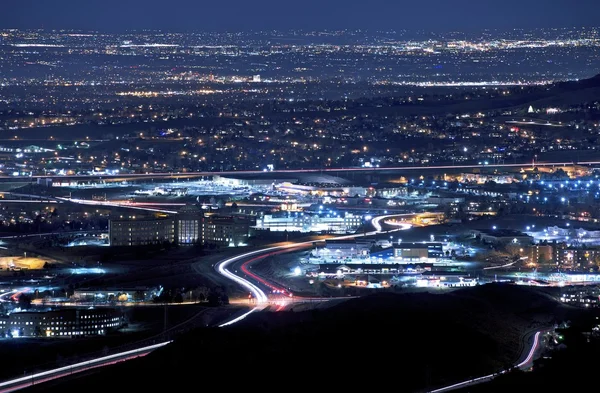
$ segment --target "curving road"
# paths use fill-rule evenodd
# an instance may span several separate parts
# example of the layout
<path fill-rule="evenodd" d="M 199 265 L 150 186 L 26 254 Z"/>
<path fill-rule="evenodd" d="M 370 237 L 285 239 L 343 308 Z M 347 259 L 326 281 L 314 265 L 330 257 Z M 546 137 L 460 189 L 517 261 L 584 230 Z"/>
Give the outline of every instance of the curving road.
<path fill-rule="evenodd" d="M 263 286 L 271 290 L 283 290 L 261 277 L 250 272 L 246 269 L 245 273 L 255 280 L 256 284 L 231 272 L 227 268 L 232 264 L 253 257 L 260 259 L 265 257 L 272 253 L 287 252 L 312 245 L 313 241 L 303 242 L 271 247 L 241 254 L 224 260 L 215 265 L 217 272 L 241 286 L 253 294 L 258 303 L 256 307 L 219 325 L 220 328 L 232 325 L 244 319 L 249 315 L 263 308 L 268 302 L 268 295 L 258 286 Z M 144 356 L 158 348 L 168 345 L 171 341 L 166 341 L 161 343 L 87 361 L 38 373 L 24 377 L 17 378 L 0 383 L 0 393 L 6 393 L 23 389 L 30 386 L 52 380 L 70 376 L 76 373 L 107 366 L 139 357 Z M 385 218 L 394 216 L 386 216 L 373 219 L 372 223 L 376 231 L 361 234 L 336 237 L 338 239 L 349 239 L 373 235 L 382 232 L 380 221 Z M 13 295 L 14 291 L 0 295 L 0 301 L 4 300 L 1 296 Z M 401 227 L 387 232 L 393 232 L 409 228 Z M 251 263 L 254 259 L 246 262 Z"/>
<path fill-rule="evenodd" d="M 270 247 L 241 254 L 224 260 L 216 264 L 215 268 L 218 273 L 249 291 L 255 298 L 258 304 L 254 308 L 219 325 L 220 328 L 232 325 L 244 319 L 249 315 L 263 308 L 269 301 L 268 295 L 264 292 L 261 286 L 268 291 L 282 291 L 290 296 L 294 295 L 271 283 L 267 280 L 249 271 L 246 267 L 254 261 L 268 256 L 284 252 L 288 252 L 313 245 L 314 240 L 303 242 Z M 0 393 L 6 393 L 22 389 L 39 383 L 69 376 L 73 374 L 144 356 L 158 348 L 168 345 L 172 341 L 166 341 L 161 343 L 103 357 L 98 358 L 68 366 L 42 372 L 29 376 L 17 378 L 0 383 Z M 337 239 L 351 239 L 370 236 L 380 233 L 389 233 L 409 229 L 411 224 L 396 225 L 392 230 L 384 231 L 382 223 L 386 219 L 403 215 L 389 215 L 374 218 L 371 222 L 376 231 L 366 233 L 335 237 Z M 488 381 L 500 374 L 507 371 L 502 371 L 501 373 L 484 376 L 434 390 L 428 393 L 440 393 Z M 539 339 L 541 332 L 537 332 L 534 337 L 534 341 L 527 357 L 516 367 L 523 368 L 529 367 L 539 346 Z M 242 266 L 242 270 L 249 280 L 231 272 L 228 267 L 237 262 L 241 262 L 248 259 Z"/>
<path fill-rule="evenodd" d="M 74 374 L 102 367 L 137 358 L 144 356 L 157 349 L 165 346 L 173 341 L 165 342 L 132 350 L 91 360 L 82 362 L 68 366 L 46 371 L 23 377 L 18 378 L 0 383 L 0 393 L 6 393 L 19 390 L 45 382 L 73 375 Z"/>
<path fill-rule="evenodd" d="M 505 374 L 508 370 L 504 370 L 497 373 L 491 374 L 457 383 L 444 387 L 429 391 L 428 393 L 439 393 L 446 392 L 490 381 L 499 375 Z M 524 369 L 529 368 L 536 353 L 539 347 L 540 341 L 540 336 L 544 331 L 537 331 L 534 336 L 534 340 L 530 349 L 525 359 L 514 367 Z"/>
<path fill-rule="evenodd" d="M 269 292 L 276 291 L 293 298 L 293 294 L 286 290 L 253 273 L 248 270 L 248 265 L 257 260 L 273 255 L 285 252 L 295 251 L 299 249 L 312 246 L 314 240 L 271 247 L 249 252 L 226 259 L 216 264 L 215 268 L 218 273 L 233 281 L 248 291 L 256 300 L 257 306 L 247 313 L 239 317 L 235 322 L 238 322 L 257 310 L 263 309 L 269 298 L 265 291 Z M 353 239 L 363 237 L 372 236 L 381 233 L 390 233 L 410 229 L 412 225 L 408 224 L 396 225 L 392 230 L 384 231 L 382 221 L 395 217 L 414 216 L 414 214 L 399 214 L 395 215 L 386 215 L 373 218 L 370 222 L 376 230 L 367 233 L 339 236 L 333 238 L 338 239 Z M 249 258 L 252 258 L 242 264 L 241 269 L 247 279 L 234 273 L 230 269 L 231 265 L 245 260 Z M 231 323 L 226 323 L 221 326 L 226 326 Z"/>
<path fill-rule="evenodd" d="M 216 265 L 216 269 L 219 273 L 240 285 L 249 291 L 257 300 L 258 306 L 229 323 L 222 324 L 221 326 L 227 326 L 232 323 L 238 322 L 254 312 L 260 310 L 268 300 L 268 295 L 258 286 L 261 285 L 267 288 L 267 290 L 282 290 L 263 278 L 251 272 L 247 269 L 247 265 L 256 260 L 260 259 L 283 252 L 288 252 L 304 247 L 312 245 L 313 241 L 307 241 L 288 245 L 271 247 L 239 255 L 222 261 Z M 498 375 L 503 374 L 508 371 L 502 371 L 500 372 L 465 381 L 430 391 L 429 393 L 440 393 L 458 389 L 477 384 L 490 381 Z M 386 224 L 385 220 L 393 217 L 404 216 L 402 215 L 390 215 L 373 218 L 372 223 L 375 231 L 367 233 L 337 237 L 336 239 L 347 239 L 371 236 L 380 233 L 384 233 L 382 222 Z M 541 331 L 537 331 L 533 337 L 534 339 L 531 347 L 524 360 L 515 366 L 518 368 L 524 369 L 530 367 L 536 353 L 539 347 Z M 247 279 L 233 273 L 227 268 L 233 264 L 249 258 L 251 258 L 242 265 L 242 270 L 246 276 L 250 277 L 256 284 Z M 411 224 L 398 224 L 395 229 L 384 232 L 394 232 L 409 229 Z"/>

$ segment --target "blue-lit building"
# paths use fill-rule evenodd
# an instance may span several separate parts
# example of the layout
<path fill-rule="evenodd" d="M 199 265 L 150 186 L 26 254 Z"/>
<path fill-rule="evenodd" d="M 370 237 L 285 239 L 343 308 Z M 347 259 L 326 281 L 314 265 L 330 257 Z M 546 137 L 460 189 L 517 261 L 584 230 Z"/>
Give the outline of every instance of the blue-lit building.
<path fill-rule="evenodd" d="M 50 311 L 28 311 L 12 313 L 0 319 L 0 332 L 4 336 L 16 338 L 21 337 L 63 337 L 104 335 L 111 331 L 119 328 L 123 323 L 123 316 L 119 310 L 106 308 L 97 309 L 93 308 L 81 309 L 61 309 Z"/>
<path fill-rule="evenodd" d="M 398 245 L 395 245 L 393 254 L 394 258 L 412 262 L 426 262 L 444 257 L 443 247 L 442 243 L 436 242 L 403 242 Z"/>
<path fill-rule="evenodd" d="M 344 234 L 349 233 L 353 233 L 363 224 L 364 220 L 362 216 L 346 212 L 342 213 L 332 212 L 311 213 L 297 212 L 282 212 L 277 214 L 267 214 L 257 219 L 255 229 L 262 230 L 278 231 L 299 232 L 307 233 L 310 232 L 322 232 Z"/>

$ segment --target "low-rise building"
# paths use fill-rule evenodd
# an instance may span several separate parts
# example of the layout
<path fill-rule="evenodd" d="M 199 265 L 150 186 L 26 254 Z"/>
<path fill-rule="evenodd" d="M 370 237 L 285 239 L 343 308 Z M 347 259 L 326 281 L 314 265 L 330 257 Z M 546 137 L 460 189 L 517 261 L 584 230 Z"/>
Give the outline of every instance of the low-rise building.
<path fill-rule="evenodd" d="M 234 247 L 247 245 L 249 236 L 250 228 L 256 224 L 255 218 L 247 216 L 235 215 L 226 216 L 218 215 L 210 215 L 204 219 L 202 226 L 202 240 L 204 244 L 213 244 L 221 246 L 225 246 Z"/>
<path fill-rule="evenodd" d="M 203 212 L 197 205 L 187 205 L 182 207 L 176 216 L 166 218 L 146 217 L 123 219 L 111 219 L 109 222 L 109 237 L 111 246 L 139 246 L 164 243 L 164 242 L 175 243 L 181 245 L 191 245 L 196 244 L 202 241 L 202 232 Z"/>
<path fill-rule="evenodd" d="M 137 219 L 121 219 L 109 221 L 109 237 L 111 246 L 139 246 L 156 244 L 160 244 L 166 242 L 173 243 L 175 240 L 175 220 L 172 218 L 139 218 Z"/>
<path fill-rule="evenodd" d="M 123 317 L 118 310 L 107 308 L 97 309 L 93 308 L 87 309 L 74 309 L 70 308 L 43 312 L 29 311 L 12 313 L 0 320 L 0 328 L 6 336 L 15 338 L 20 337 L 62 337 L 103 335 L 120 327 L 123 322 Z"/>
<path fill-rule="evenodd" d="M 436 242 L 403 242 L 394 246 L 393 254 L 394 258 L 410 262 L 430 262 L 438 259 L 444 256 L 443 246 L 442 243 Z"/>
<path fill-rule="evenodd" d="M 528 257 L 528 262 L 536 264 L 545 263 L 553 261 L 554 255 L 553 256 L 554 249 L 553 245 L 543 245 L 537 244 L 529 247 L 527 255 Z"/>
<path fill-rule="evenodd" d="M 510 229 L 481 229 L 479 230 L 474 230 L 473 233 L 474 237 L 480 239 L 483 243 L 492 244 L 511 244 L 528 245 L 533 244 L 533 237 L 519 231 Z"/>
<path fill-rule="evenodd" d="M 553 246 L 553 260 L 556 265 L 568 268 L 583 269 L 587 269 L 594 265 L 597 260 L 600 260 L 600 249 L 596 248 L 591 249 L 589 248 L 583 248 L 571 247 L 564 243 L 560 243 Z"/>
<path fill-rule="evenodd" d="M 343 234 L 350 233 L 354 233 L 364 221 L 361 216 L 346 212 L 342 213 L 316 214 L 297 212 L 284 212 L 277 214 L 267 214 L 257 219 L 255 228 L 259 230 L 298 232 L 308 233 L 309 232 L 322 232 Z"/>
<path fill-rule="evenodd" d="M 128 288 L 114 288 L 96 289 L 86 288 L 76 289 L 71 297 L 73 300 L 86 302 L 113 302 L 150 301 L 160 294 L 160 288 L 156 287 L 136 287 Z"/>
<path fill-rule="evenodd" d="M 359 242 L 354 239 L 343 240 L 327 239 L 325 247 L 324 247 L 317 250 L 317 256 L 322 257 L 325 261 L 330 260 L 335 260 L 339 261 L 347 259 L 367 259 L 370 255 L 371 244 L 366 242 Z"/>

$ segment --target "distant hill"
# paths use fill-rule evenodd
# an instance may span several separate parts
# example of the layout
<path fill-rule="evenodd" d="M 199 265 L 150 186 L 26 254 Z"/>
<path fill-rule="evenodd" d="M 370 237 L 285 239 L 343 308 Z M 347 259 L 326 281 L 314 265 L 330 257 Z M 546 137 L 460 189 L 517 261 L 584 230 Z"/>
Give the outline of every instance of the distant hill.
<path fill-rule="evenodd" d="M 573 310 L 563 306 L 547 293 L 537 288 L 493 284 L 441 294 L 420 293 L 412 294 L 380 294 L 351 300 L 325 310 L 299 312 L 255 313 L 238 325 L 223 329 L 202 329 L 186 334 L 173 344 L 142 359 L 121 364 L 96 374 L 30 389 L 30 391 L 59 392 L 82 390 L 94 392 L 115 390 L 154 391 L 159 386 L 168 386 L 170 392 L 187 385 L 199 391 L 208 388 L 276 391 L 306 389 L 337 389 L 355 391 L 361 389 L 394 389 L 402 392 L 419 391 L 495 371 L 511 365 L 517 360 L 524 346 L 522 338 L 528 332 L 568 317 Z"/>
<path fill-rule="evenodd" d="M 590 385 L 594 379 L 598 368 L 597 356 L 600 351 L 600 337 L 596 334 L 589 334 L 594 326 L 598 325 L 598 319 L 600 315 L 600 310 L 596 309 L 591 311 L 583 317 L 573 322 L 569 328 L 561 330 L 562 340 L 555 350 L 548 353 L 534 362 L 531 372 L 514 371 L 500 376 L 492 381 L 456 391 L 456 393 L 499 393 L 515 391 L 530 392 L 581 392 L 588 391 Z"/>
<path fill-rule="evenodd" d="M 364 115 L 372 114 L 409 116 L 414 115 L 435 114 L 440 115 L 458 113 L 473 113 L 481 111 L 506 110 L 520 110 L 524 111 L 531 105 L 537 108 L 560 106 L 562 107 L 600 101 L 600 74 L 591 78 L 577 81 L 559 82 L 553 84 L 540 86 L 525 86 L 521 89 L 512 87 L 512 94 L 490 98 L 485 97 L 481 98 L 476 97 L 468 99 L 461 98 L 462 95 L 475 91 L 471 88 L 466 87 L 455 94 L 456 99 L 452 101 L 443 101 L 425 100 L 421 102 L 414 102 L 407 104 L 394 103 L 384 97 L 355 100 L 344 104 L 348 108 L 344 111 L 349 114 Z M 333 111 L 329 113 L 323 112 L 308 112 L 306 116 L 318 116 L 323 117 L 340 115 L 340 111 Z M 281 114 L 281 116 L 293 116 L 289 114 Z M 362 101 L 362 105 L 356 104 Z"/>
<path fill-rule="evenodd" d="M 443 107 L 447 112 L 464 111 L 504 109 L 520 109 L 527 108 L 531 105 L 538 108 L 542 107 L 563 106 L 568 106 L 600 101 L 600 74 L 590 78 L 577 81 L 559 82 L 547 86 L 527 87 L 521 92 L 517 91 L 513 94 L 509 96 L 503 97 L 475 99 L 468 102 L 450 104 Z"/>
<path fill-rule="evenodd" d="M 578 90 L 592 88 L 596 88 L 600 87 L 600 73 L 590 78 L 576 81 L 559 82 L 555 84 L 556 89 L 569 90 Z"/>

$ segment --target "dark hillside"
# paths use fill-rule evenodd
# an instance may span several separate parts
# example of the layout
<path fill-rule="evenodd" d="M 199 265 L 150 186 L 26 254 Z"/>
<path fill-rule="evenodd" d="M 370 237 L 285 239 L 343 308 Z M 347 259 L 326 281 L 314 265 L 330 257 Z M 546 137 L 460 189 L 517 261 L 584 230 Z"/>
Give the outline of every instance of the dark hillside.
<path fill-rule="evenodd" d="M 227 389 L 284 389 L 290 386 L 300 389 L 313 387 L 355 390 L 394 383 L 402 391 L 420 391 L 509 367 L 518 359 L 523 348 L 523 338 L 526 333 L 568 316 L 573 310 L 565 308 L 546 293 L 534 288 L 505 285 L 487 285 L 443 294 L 381 294 L 351 300 L 327 309 L 302 312 L 256 313 L 239 325 L 224 329 L 200 329 L 178 339 L 176 343 L 145 358 L 123 364 L 93 375 L 43 386 L 43 391 L 108 391 L 115 388 L 114 383 L 119 380 L 119 390 L 152 391 L 167 380 L 171 389 L 181 386 L 196 386 L 200 389 L 215 384 L 225 383 Z"/>

